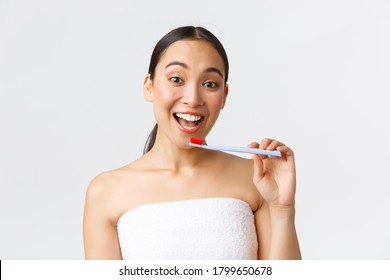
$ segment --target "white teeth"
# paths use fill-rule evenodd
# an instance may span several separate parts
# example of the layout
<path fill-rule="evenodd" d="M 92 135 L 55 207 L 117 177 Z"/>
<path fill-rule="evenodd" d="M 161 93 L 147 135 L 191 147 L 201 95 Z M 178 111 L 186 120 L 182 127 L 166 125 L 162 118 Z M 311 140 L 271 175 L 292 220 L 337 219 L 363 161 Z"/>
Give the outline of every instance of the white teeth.
<path fill-rule="evenodd" d="M 201 116 L 191 115 L 190 114 L 176 113 L 176 116 L 183 119 L 187 121 L 193 121 L 191 122 L 197 121 L 201 119 Z"/>

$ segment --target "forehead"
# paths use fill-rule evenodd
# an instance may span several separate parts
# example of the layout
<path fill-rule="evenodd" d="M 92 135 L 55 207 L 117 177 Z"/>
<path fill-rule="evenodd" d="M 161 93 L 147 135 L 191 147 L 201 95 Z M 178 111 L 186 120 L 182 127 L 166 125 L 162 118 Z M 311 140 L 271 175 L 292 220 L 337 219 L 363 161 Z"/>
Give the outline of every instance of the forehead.
<path fill-rule="evenodd" d="M 220 68 L 222 70 L 224 69 L 224 65 L 223 60 L 216 49 L 209 42 L 202 40 L 181 40 L 171 44 L 165 51 L 161 57 L 159 62 L 160 66 L 165 67 L 169 63 L 173 61 L 179 61 L 191 65 L 191 64 L 202 65 L 206 67 L 210 67 L 211 66 Z"/>

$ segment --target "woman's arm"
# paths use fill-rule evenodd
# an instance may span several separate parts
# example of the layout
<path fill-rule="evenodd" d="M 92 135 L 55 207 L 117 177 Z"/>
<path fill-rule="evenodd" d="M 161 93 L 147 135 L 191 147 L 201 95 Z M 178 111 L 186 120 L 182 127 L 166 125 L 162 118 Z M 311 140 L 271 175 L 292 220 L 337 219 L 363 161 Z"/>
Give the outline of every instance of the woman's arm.
<path fill-rule="evenodd" d="M 116 227 L 116 225 L 112 223 L 108 215 L 108 193 L 104 178 L 100 175 L 93 179 L 88 188 L 86 198 L 84 214 L 83 230 L 85 259 L 122 259 Z"/>
<path fill-rule="evenodd" d="M 270 139 L 265 139 L 260 143 L 251 143 L 249 147 L 272 150 L 277 149 L 282 153 L 282 158 L 253 155 L 254 167 L 254 171 L 253 182 L 262 197 L 262 202 L 260 207 L 255 214 L 259 245 L 259 259 L 301 259 L 301 255 L 295 227 L 295 204 L 296 176 L 294 156 L 292 150 L 280 142 Z"/>
<path fill-rule="evenodd" d="M 255 214 L 255 219 L 259 244 L 258 257 L 260 259 L 281 259 L 285 260 L 292 259 L 294 260 L 301 259 L 301 255 L 297 236 L 295 226 L 295 209 L 270 209 L 269 205 L 264 201 L 262 205 Z"/>

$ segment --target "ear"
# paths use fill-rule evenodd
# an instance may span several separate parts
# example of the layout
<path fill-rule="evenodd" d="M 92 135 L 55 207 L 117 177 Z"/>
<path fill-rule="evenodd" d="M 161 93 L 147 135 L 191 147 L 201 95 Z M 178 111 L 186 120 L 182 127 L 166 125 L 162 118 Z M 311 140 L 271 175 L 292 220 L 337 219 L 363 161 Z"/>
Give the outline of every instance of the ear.
<path fill-rule="evenodd" d="M 229 87 L 227 83 L 226 83 L 224 91 L 223 102 L 222 101 L 221 109 L 223 109 L 225 105 L 229 90 Z"/>
<path fill-rule="evenodd" d="M 150 74 L 148 74 L 145 76 L 144 83 L 144 90 L 143 95 L 144 93 L 144 98 L 146 101 L 153 102 L 153 86 L 152 81 L 150 77 Z"/>

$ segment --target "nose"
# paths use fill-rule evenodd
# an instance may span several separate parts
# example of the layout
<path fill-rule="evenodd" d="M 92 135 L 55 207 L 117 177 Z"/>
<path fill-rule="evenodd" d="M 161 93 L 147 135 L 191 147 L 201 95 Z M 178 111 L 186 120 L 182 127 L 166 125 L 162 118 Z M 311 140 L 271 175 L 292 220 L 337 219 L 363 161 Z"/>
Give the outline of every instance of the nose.
<path fill-rule="evenodd" d="M 188 84 L 184 89 L 183 97 L 182 97 L 181 101 L 185 104 L 191 107 L 196 107 L 200 106 L 204 104 L 204 102 L 201 95 L 201 91 L 200 87 L 195 84 Z"/>

